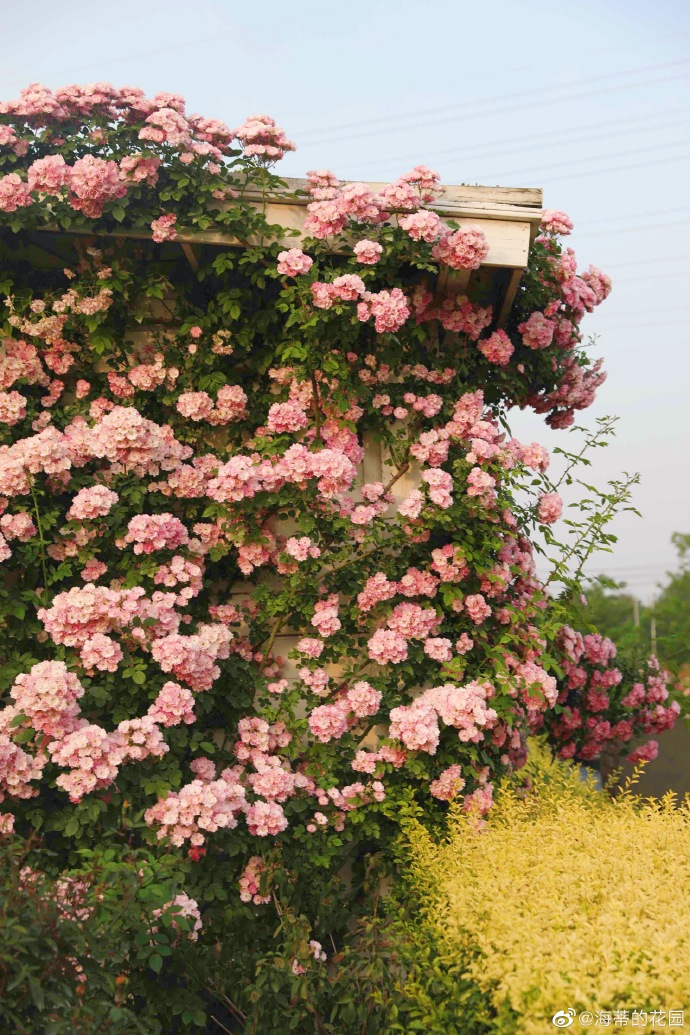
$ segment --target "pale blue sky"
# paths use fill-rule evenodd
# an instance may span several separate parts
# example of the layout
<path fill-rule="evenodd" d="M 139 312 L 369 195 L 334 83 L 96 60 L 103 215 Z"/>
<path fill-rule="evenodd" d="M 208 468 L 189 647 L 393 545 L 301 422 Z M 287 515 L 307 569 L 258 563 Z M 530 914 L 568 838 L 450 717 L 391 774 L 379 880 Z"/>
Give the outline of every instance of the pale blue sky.
<path fill-rule="evenodd" d="M 686 285 L 690 272 L 690 7 L 681 0 L 602 0 L 471 3 L 454 0 L 351 0 L 346 4 L 264 1 L 260 3 L 80 0 L 4 4 L 0 57 L 0 97 L 12 97 L 28 82 L 38 80 L 52 87 L 97 79 L 183 93 L 189 109 L 236 124 L 255 111 L 274 115 L 299 147 L 281 166 L 285 174 L 300 175 L 312 167 L 330 167 L 343 178 L 391 179 L 421 160 L 440 170 L 444 181 L 544 187 L 546 206 L 567 210 L 577 224 L 572 242 L 583 265 L 593 262 L 612 274 L 615 292 L 586 323 L 605 359 L 610 378 L 585 418 L 616 412 L 621 418 L 616 446 L 596 455 L 592 479 L 602 481 L 623 469 L 640 471 L 643 479 L 635 500 L 644 518 L 622 517 L 615 526 L 620 540 L 613 557 L 594 564 L 628 580 L 631 589 L 647 599 L 674 558 L 668 538 L 673 530 L 690 531 L 690 298 Z M 543 429 L 540 419 L 518 414 L 515 433 L 554 445 L 563 437 Z"/>

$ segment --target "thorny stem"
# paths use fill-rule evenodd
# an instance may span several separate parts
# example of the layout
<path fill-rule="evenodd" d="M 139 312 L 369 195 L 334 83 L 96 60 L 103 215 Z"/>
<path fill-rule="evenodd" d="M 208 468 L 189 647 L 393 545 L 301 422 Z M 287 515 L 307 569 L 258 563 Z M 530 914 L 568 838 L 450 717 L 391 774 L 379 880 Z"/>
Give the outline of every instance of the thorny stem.
<path fill-rule="evenodd" d="M 212 1014 L 211 1019 L 217 1026 L 220 1029 L 227 1035 L 232 1035 L 230 1029 L 226 1028 L 219 1019 Z"/>
<path fill-rule="evenodd" d="M 265 656 L 261 666 L 262 670 L 268 662 L 270 657 L 270 653 L 280 628 L 287 622 L 289 616 L 281 616 L 276 619 L 265 648 Z"/>
<path fill-rule="evenodd" d="M 567 478 L 573 468 L 579 464 L 583 459 L 587 452 L 601 440 L 602 444 L 605 442 L 606 437 L 612 433 L 618 418 L 612 417 L 607 418 L 603 418 L 599 421 L 596 431 L 588 431 L 582 447 L 579 453 L 568 457 L 568 464 L 555 484 L 552 483 L 552 487 L 555 491 L 560 487 Z"/>
<path fill-rule="evenodd" d="M 34 511 L 36 518 L 39 535 L 39 540 L 43 578 L 44 583 L 43 592 L 47 591 L 48 583 L 45 554 L 46 542 L 43 534 L 43 530 L 38 502 L 35 492 L 33 481 L 30 481 L 31 490 L 31 494 L 34 506 Z"/>
<path fill-rule="evenodd" d="M 206 985 L 206 990 L 217 999 L 223 1002 L 236 1017 L 236 1018 L 242 1022 L 246 1022 L 246 1016 L 241 1009 L 234 1004 L 234 1003 L 225 993 L 211 985 Z M 216 1018 L 213 1018 L 217 1022 Z"/>
<path fill-rule="evenodd" d="M 581 545 L 592 533 L 592 524 L 590 523 L 580 534 L 574 543 L 562 559 L 558 561 L 555 567 L 544 584 L 545 587 L 554 580 L 562 575 L 564 567 L 570 559 L 578 550 Z M 608 502 L 607 506 L 600 512 L 596 523 L 602 528 L 614 514 L 621 502 L 627 501 L 630 497 L 629 486 L 637 481 L 637 477 L 631 477 L 624 487 L 620 497 Z M 578 578 L 582 572 L 584 566 L 591 555 L 597 548 L 597 541 L 595 537 L 590 543 L 584 557 L 579 558 L 579 564 L 574 577 Z"/>
<path fill-rule="evenodd" d="M 320 396 L 319 398 L 318 384 L 314 372 L 311 375 L 311 381 L 313 393 L 313 405 L 315 428 L 316 438 L 320 440 L 321 434 Z"/>
<path fill-rule="evenodd" d="M 396 473 L 384 487 L 384 493 L 387 493 L 392 487 L 410 468 L 410 463 L 408 459 L 398 469 Z"/>
<path fill-rule="evenodd" d="M 378 551 L 379 547 L 377 546 L 362 554 L 351 557 L 321 572 L 321 577 L 332 574 L 345 568 L 352 564 L 365 559 Z"/>
<path fill-rule="evenodd" d="M 275 891 L 271 892 L 274 903 L 278 916 L 282 918 L 283 912 L 281 905 Z"/>

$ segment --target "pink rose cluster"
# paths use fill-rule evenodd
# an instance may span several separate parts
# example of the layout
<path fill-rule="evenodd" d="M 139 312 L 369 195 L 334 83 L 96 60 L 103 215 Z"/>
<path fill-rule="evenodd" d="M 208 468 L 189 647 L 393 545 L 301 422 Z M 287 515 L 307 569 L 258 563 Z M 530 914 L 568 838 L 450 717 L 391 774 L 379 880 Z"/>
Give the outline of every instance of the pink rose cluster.
<path fill-rule="evenodd" d="M 6 792 L 15 797 L 28 797 L 37 792 L 29 785 L 40 776 L 47 759 L 67 770 L 56 778 L 56 785 L 67 791 L 72 801 L 77 802 L 86 794 L 113 784 L 123 763 L 143 760 L 149 756 L 162 757 L 168 750 L 158 726 L 151 716 L 122 721 L 112 733 L 80 717 L 79 699 L 84 696 L 84 689 L 77 676 L 68 670 L 64 662 L 46 661 L 38 663 L 27 673 L 18 675 L 10 691 L 13 704 L 0 711 L 0 729 L 22 729 L 24 724 L 43 736 L 41 750 L 33 757 L 9 739 L 5 733 L 0 735 L 0 801 Z M 89 659 L 91 666 L 113 671 L 111 660 L 113 652 L 122 656 L 120 648 L 107 637 L 99 634 L 85 642 L 81 654 L 91 652 Z M 17 727 L 16 717 L 24 721 Z"/>
<path fill-rule="evenodd" d="M 237 827 L 237 816 L 244 813 L 247 807 L 245 790 L 230 771 L 224 771 L 225 775 L 218 779 L 205 780 L 197 779 L 183 786 L 179 792 L 169 792 L 167 796 L 146 811 L 145 820 L 148 824 L 156 826 L 158 839 L 168 837 L 172 845 L 179 846 L 188 840 L 194 846 L 203 845 L 207 834 L 222 829 Z"/>
<path fill-rule="evenodd" d="M 263 162 L 270 164 L 283 158 L 286 153 L 296 149 L 295 144 L 287 139 L 284 132 L 271 117 L 264 115 L 252 115 L 232 134 L 242 143 L 246 157 L 254 157 Z"/>
<path fill-rule="evenodd" d="M 229 646 L 233 635 L 227 627 L 219 624 L 201 626 L 196 634 L 185 636 L 175 632 L 157 639 L 153 642 L 151 649 L 152 656 L 164 673 L 171 673 L 194 691 L 209 691 L 220 675 L 220 669 L 215 662 L 225 659 L 229 656 Z"/>
<path fill-rule="evenodd" d="M 376 332 L 380 334 L 385 333 L 395 333 L 404 325 L 410 315 L 410 309 L 405 295 L 400 288 L 393 288 L 389 291 L 385 289 L 375 293 L 365 291 L 362 296 L 363 300 L 357 305 L 357 318 L 362 322 L 367 322 L 373 318 Z"/>
<path fill-rule="evenodd" d="M 177 219 L 177 214 L 165 213 L 160 216 L 151 222 L 152 238 L 154 242 L 159 243 L 175 240 L 178 236 L 178 232 L 176 227 Z"/>
<path fill-rule="evenodd" d="M 134 544 L 133 549 L 135 554 L 149 554 L 159 550 L 172 550 L 189 542 L 189 536 L 187 530 L 180 520 L 171 514 L 158 514 L 154 515 L 139 515 L 132 518 L 127 527 L 127 533 L 122 541 L 123 545 Z"/>
<path fill-rule="evenodd" d="M 350 221 L 360 224 L 375 226 L 385 222 L 395 213 L 399 225 L 415 240 L 425 239 L 430 242 L 453 234 L 436 213 L 420 211 L 421 205 L 431 203 L 443 191 L 437 173 L 425 166 L 418 166 L 376 192 L 369 184 L 360 182 L 341 184 L 330 170 L 310 171 L 307 176 L 312 201 L 309 206 L 305 230 L 318 240 L 343 232 Z M 378 243 L 367 238 L 354 248 L 357 259 L 365 265 L 374 265 L 382 253 L 382 248 Z M 459 241 L 450 245 L 451 251 L 460 249 Z M 466 247 L 471 247 L 468 239 Z"/>
<path fill-rule="evenodd" d="M 375 716 L 379 709 L 382 697 L 381 692 L 373 688 L 368 682 L 361 680 L 354 683 L 352 687 L 339 697 L 334 703 L 319 706 L 312 710 L 308 719 L 310 731 L 318 740 L 325 743 L 339 738 L 362 719 Z"/>
<path fill-rule="evenodd" d="M 514 346 L 505 331 L 499 329 L 491 334 L 488 338 L 480 340 L 477 347 L 480 351 L 490 363 L 500 366 L 506 366 L 514 352 Z"/>
<path fill-rule="evenodd" d="M 569 235 L 573 229 L 573 223 L 566 213 L 559 210 L 545 209 L 542 214 L 541 229 L 544 233 L 555 235 Z"/>
<path fill-rule="evenodd" d="M 89 583 L 83 587 L 73 587 L 54 596 L 49 607 L 38 609 L 38 617 L 48 635 L 54 643 L 81 649 L 88 640 L 98 633 L 106 634 L 127 629 L 133 637 L 144 644 L 148 642 L 147 637 L 163 636 L 180 625 L 180 616 L 173 611 L 174 598 L 167 594 L 158 593 L 149 599 L 142 587 L 124 590 L 107 588 Z M 140 624 L 150 619 L 156 619 L 145 627 Z"/>
<path fill-rule="evenodd" d="M 99 218 L 108 202 L 120 200 L 127 194 L 127 184 L 122 181 L 118 163 L 88 154 L 76 160 L 72 166 L 67 165 L 62 155 L 54 154 L 36 160 L 29 166 L 26 183 L 14 172 L 0 178 L 0 211 L 11 212 L 34 203 L 35 196 L 60 197 L 64 195 L 72 208 L 91 218 Z"/>
<path fill-rule="evenodd" d="M 7 540 L 16 540 L 20 542 L 27 542 L 37 534 L 37 529 L 30 515 L 25 512 L 19 512 L 15 514 L 4 514 L 0 519 L 0 530 Z"/>
<path fill-rule="evenodd" d="M 262 880 L 267 871 L 266 865 L 260 856 L 253 856 L 247 861 L 239 881 L 239 896 L 241 901 L 258 905 L 265 904 L 271 901 L 271 895 L 262 895 L 260 891 Z"/>
<path fill-rule="evenodd" d="M 153 910 L 152 917 L 159 917 L 164 914 L 170 916 L 172 922 L 171 926 L 173 930 L 183 931 L 190 941 L 196 942 L 203 927 L 198 902 L 183 892 L 178 894 L 161 908 Z M 175 918 L 183 918 L 187 921 L 191 921 L 191 927 L 182 928 Z"/>
<path fill-rule="evenodd" d="M 178 413 L 196 422 L 205 421 L 215 426 L 220 426 L 243 419 L 247 416 L 247 397 L 240 385 L 225 385 L 218 390 L 215 404 L 207 392 L 203 391 L 181 393 L 177 400 L 176 407 Z"/>
<path fill-rule="evenodd" d="M 262 459 L 255 454 L 250 457 L 238 453 L 218 468 L 216 476 L 209 481 L 206 492 L 210 498 L 219 502 L 236 502 L 254 497 L 257 493 L 266 491 L 277 492 L 286 484 L 306 486 L 311 479 L 316 479 L 318 492 L 325 499 L 330 499 L 337 494 L 349 490 L 357 473 L 355 465 L 342 450 L 329 448 L 312 451 L 299 442 L 288 448 L 285 453 L 274 460 Z"/>
<path fill-rule="evenodd" d="M 95 485 L 81 489 L 76 495 L 66 515 L 68 519 L 83 520 L 92 520 L 96 518 L 106 516 L 119 499 L 118 494 L 102 485 Z"/>
<path fill-rule="evenodd" d="M 269 298 L 291 301 L 325 358 L 318 372 L 282 357 L 266 370 L 265 393 L 248 365 L 244 326 L 199 310 L 187 311 L 178 334 L 166 326 L 132 350 L 132 364 L 107 356 L 115 369 L 78 369 L 91 323 L 113 319 L 123 301 L 120 263 L 86 247 L 62 296 L 7 304 L 10 335 L 0 358 L 0 417 L 9 446 L 0 446 L 0 558 L 36 556 L 38 530 L 28 512 L 32 493 L 67 510 L 47 546 L 48 565 L 74 573 L 75 587 L 42 590 L 40 641 L 67 661 L 43 661 L 16 679 L 0 719 L 0 796 L 31 797 L 48 761 L 61 769 L 56 782 L 75 801 L 113 785 L 124 765 L 159 759 L 184 740 L 184 727 L 219 704 L 201 693 L 223 694 L 222 661 L 258 680 L 258 707 L 240 720 L 227 769 L 202 756 L 191 761 L 191 776 L 145 812 L 159 839 L 198 850 L 210 834 L 244 824 L 250 837 L 279 838 L 288 830 L 293 797 L 309 798 L 306 832 L 342 831 L 348 812 L 385 801 L 390 769 L 428 767 L 431 795 L 444 802 L 465 794 L 465 809 L 482 816 L 492 803 L 488 769 L 463 768 L 463 745 L 480 745 L 495 768 L 524 761 L 524 726 L 546 724 L 560 688 L 538 662 L 545 649 L 538 620 L 543 598 L 530 546 L 508 504 L 511 479 L 548 467 L 547 451 L 508 439 L 480 391 L 451 395 L 459 371 L 429 358 L 445 350 L 444 332 L 463 335 L 462 354 L 486 375 L 488 399 L 508 398 L 514 356 L 524 385 L 540 384 L 535 368 L 554 370 L 533 402 L 563 415 L 593 396 L 600 370 L 585 372 L 572 351 L 580 316 L 611 290 L 607 277 L 594 267 L 578 277 L 573 254 L 559 251 L 553 237 L 568 230 L 563 213 L 545 214 L 542 270 L 559 285 L 541 313 L 525 313 L 516 332 L 496 328 L 493 311 L 460 295 L 439 300 L 424 283 L 414 288 L 391 268 L 413 256 L 469 273 L 490 259 L 487 239 L 478 228 L 450 229 L 429 205 L 441 193 L 437 174 L 421 165 L 380 190 L 364 183 L 340 184 L 328 170 L 310 173 L 307 231 L 317 241 L 345 232 L 352 259 L 333 241 L 336 272 L 322 272 L 321 257 L 332 249 L 305 243 L 318 262 L 298 247 L 278 252 Z M 183 99 L 169 93 L 152 98 L 100 84 L 54 92 L 35 87 L 1 112 L 16 115 L 18 129 L 4 135 L 14 164 L 21 135 L 96 113 L 95 146 L 121 131 L 135 137 L 137 150 L 116 163 L 87 155 L 69 166 L 60 155 L 45 156 L 0 179 L 0 209 L 68 205 L 94 219 L 119 202 L 129 211 L 175 168 L 204 160 L 214 182 L 190 174 L 224 204 L 231 195 L 220 160 L 237 138 L 245 149 L 239 166 L 255 186 L 258 166 L 271 164 L 294 147 L 271 118 L 253 115 L 234 133 L 216 121 L 185 115 Z M 663 729 L 674 719 L 662 673 L 652 671 L 621 700 L 623 718 L 606 718 L 619 686 L 607 641 L 570 636 L 567 701 L 560 718 L 565 749 L 586 729 L 584 752 L 616 735 Z M 80 714 L 84 686 L 115 685 L 129 677 L 145 699 L 141 712 L 110 729 Z M 373 428 L 420 479 L 401 501 L 394 473 L 359 479 L 364 433 Z M 253 854 L 240 879 L 240 897 L 256 905 L 265 900 L 265 860 Z M 157 243 L 176 240 L 179 216 L 156 207 L 147 216 Z M 514 644 L 490 679 L 483 677 L 496 631 Z M 332 770 L 309 762 L 330 756 L 363 777 L 334 787 Z M 466 522 L 484 526 L 492 545 L 488 560 L 469 544 Z M 276 637 L 295 633 L 296 677 L 277 652 Z M 536 508 L 544 524 L 559 517 L 561 500 L 547 492 Z M 363 747 L 366 730 L 388 724 L 388 741 L 375 751 Z M 414 352 L 432 324 L 438 349 Z M 235 369 L 252 395 L 223 381 Z M 375 335 L 392 335 L 383 363 Z M 404 683 L 431 688 L 401 699 Z M 273 611 L 274 585 L 290 606 Z M 303 720 L 292 711 L 298 694 L 307 709 Z M 348 659 L 367 662 L 367 679 Z M 451 742 L 459 761 L 444 755 Z M 163 412 L 160 424 L 143 415 Z"/>
<path fill-rule="evenodd" d="M 162 738 L 159 729 L 152 720 L 146 718 L 123 721 L 116 730 L 110 734 L 98 725 L 81 722 L 76 729 L 53 741 L 47 746 L 52 762 L 68 770 L 56 777 L 56 785 L 68 793 L 71 801 L 78 802 L 83 796 L 113 783 L 117 776 L 121 765 L 130 760 L 140 761 L 152 754 L 159 758 L 169 750 Z"/>
<path fill-rule="evenodd" d="M 559 635 L 559 660 L 564 673 L 563 680 L 559 683 L 557 702 L 562 708 L 560 714 L 545 712 L 535 723 L 536 728 L 545 729 L 560 757 L 588 763 L 599 757 L 604 750 L 618 754 L 627 750 L 632 739 L 672 729 L 680 713 L 678 701 L 669 701 L 669 674 L 661 669 L 656 658 L 650 656 L 644 672 L 636 672 L 626 675 L 615 665 L 616 649 L 611 640 L 598 634 L 582 635 L 566 625 Z M 656 756 L 656 742 L 652 740 L 631 751 L 628 756 L 631 761 L 648 760 Z"/>
<path fill-rule="evenodd" d="M 307 274 L 313 265 L 313 260 L 298 248 L 293 248 L 288 250 L 280 252 L 278 256 L 277 270 L 281 275 L 293 277 L 297 277 Z"/>
<path fill-rule="evenodd" d="M 440 740 L 439 718 L 446 726 L 457 728 L 459 740 L 466 743 L 478 743 L 484 740 L 485 734 L 495 726 L 498 720 L 497 712 L 486 704 L 496 693 L 490 683 L 473 681 L 461 687 L 448 684 L 426 690 L 409 705 L 403 705 L 393 709 L 390 714 L 389 737 L 399 739 L 408 750 L 435 754 Z"/>
<path fill-rule="evenodd" d="M 563 501 L 559 494 L 555 492 L 542 494 L 539 499 L 537 511 L 539 520 L 542 524 L 551 524 L 558 520 L 561 516 L 563 507 Z"/>
<path fill-rule="evenodd" d="M 107 672 L 115 672 L 124 656 L 121 648 L 117 642 L 110 637 L 102 633 L 97 633 L 85 641 L 80 651 L 80 656 L 85 669 L 90 670 L 96 669 Z"/>
<path fill-rule="evenodd" d="M 119 89 L 105 83 L 66 87 L 53 91 L 35 82 L 21 92 L 17 100 L 1 104 L 2 113 L 16 121 L 17 128 L 26 135 L 27 122 L 35 134 L 45 126 L 57 127 L 63 121 L 71 127 L 75 118 L 82 122 L 94 117 L 100 121 L 89 137 L 96 145 L 104 145 L 112 135 L 126 136 L 130 148 L 140 147 L 142 141 L 151 147 L 163 145 L 174 150 L 181 163 L 206 162 L 210 173 L 220 173 L 219 158 L 229 151 L 234 136 L 244 144 L 246 153 L 272 162 L 294 147 L 269 116 L 252 116 L 235 132 L 219 120 L 196 115 L 185 115 L 185 100 L 178 95 L 162 92 L 149 99 L 139 88 L 126 87 Z M 15 206 L 32 203 L 31 193 L 55 197 L 69 190 L 69 203 L 91 217 L 100 215 L 104 201 L 123 196 L 127 188 L 127 181 L 155 186 L 161 158 L 149 151 L 145 154 L 138 151 L 124 156 L 119 165 L 88 154 L 69 167 L 59 153 L 40 158 L 30 165 L 26 182 L 13 173 L 20 187 L 6 176 L 0 180 L 0 196 L 7 194 L 5 211 L 13 211 L 9 204 L 14 200 Z M 0 145 L 11 147 L 17 156 L 25 156 L 30 149 L 29 139 L 19 139 L 15 127 L 3 125 L 0 129 Z M 104 117 L 109 123 L 107 134 L 101 127 Z"/>
<path fill-rule="evenodd" d="M 456 270 L 474 270 L 479 268 L 488 255 L 489 251 L 489 246 L 483 231 L 475 227 L 467 227 L 444 235 L 433 247 L 432 254 L 438 261 Z"/>
<path fill-rule="evenodd" d="M 330 309 L 337 301 L 353 301 L 366 293 L 366 287 L 363 280 L 357 274 L 344 274 L 337 277 L 330 283 L 314 282 L 310 288 L 314 306 L 321 309 Z"/>
<path fill-rule="evenodd" d="M 26 398 L 20 393 L 16 391 L 9 392 L 0 392 L 0 423 L 13 426 L 23 420 L 26 415 Z"/>

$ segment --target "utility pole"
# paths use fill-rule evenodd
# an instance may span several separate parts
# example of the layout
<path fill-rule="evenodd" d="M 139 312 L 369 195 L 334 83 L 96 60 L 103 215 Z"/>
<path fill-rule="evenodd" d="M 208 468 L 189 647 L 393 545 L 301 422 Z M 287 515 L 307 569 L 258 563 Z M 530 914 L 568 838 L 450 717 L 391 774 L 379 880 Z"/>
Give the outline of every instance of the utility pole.
<path fill-rule="evenodd" d="M 656 621 L 655 617 L 651 617 L 651 640 L 652 654 L 656 656 L 657 652 L 657 636 Z"/>
<path fill-rule="evenodd" d="M 633 601 L 633 616 L 634 626 L 639 629 L 640 626 L 640 614 L 639 601 L 636 596 Z"/>

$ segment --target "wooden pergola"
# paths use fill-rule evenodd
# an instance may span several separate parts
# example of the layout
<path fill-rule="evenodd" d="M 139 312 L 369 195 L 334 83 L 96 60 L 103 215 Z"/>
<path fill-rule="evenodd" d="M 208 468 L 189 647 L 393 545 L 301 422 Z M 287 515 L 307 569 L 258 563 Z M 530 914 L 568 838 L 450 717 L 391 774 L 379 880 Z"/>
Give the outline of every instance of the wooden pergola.
<path fill-rule="evenodd" d="M 434 287 L 439 298 L 467 293 L 481 305 L 492 305 L 497 326 L 502 325 L 510 310 L 522 275 L 527 265 L 530 244 L 537 234 L 542 214 L 542 190 L 533 188 L 510 188 L 460 185 L 446 187 L 442 197 L 427 207 L 462 227 L 479 227 L 485 234 L 489 247 L 486 259 L 477 271 L 459 271 L 444 269 Z M 288 178 L 283 192 L 272 192 L 265 200 L 257 190 L 247 191 L 243 197 L 258 208 L 264 205 L 267 222 L 298 232 L 296 236 L 286 236 L 281 242 L 287 248 L 297 246 L 305 237 L 304 228 L 309 198 L 306 179 Z M 180 227 L 176 241 L 194 271 L 198 270 L 202 259 L 212 258 L 208 252 L 220 247 L 239 247 L 244 243 L 223 230 L 190 230 Z M 107 232 L 96 231 L 94 235 L 150 240 L 150 231 L 124 228 L 117 228 Z M 56 227 L 45 227 L 59 236 L 91 231 L 63 231 Z M 374 193 L 386 185 L 381 182 L 368 182 Z"/>
<path fill-rule="evenodd" d="M 443 217 L 455 221 L 460 227 L 475 226 L 483 230 L 489 245 L 489 253 L 478 271 L 460 271 L 446 270 L 439 279 L 436 289 L 441 296 L 463 293 L 471 289 L 481 303 L 492 302 L 499 326 L 505 320 L 514 299 L 521 276 L 527 265 L 530 244 L 537 234 L 542 214 L 542 189 L 505 187 L 463 186 L 447 186 L 442 198 L 427 206 Z M 286 178 L 287 187 L 283 193 L 272 193 L 266 205 L 266 217 L 269 223 L 282 225 L 287 229 L 297 231 L 298 236 L 286 237 L 283 242 L 286 247 L 296 246 L 303 239 L 307 205 L 312 199 L 306 194 L 307 180 L 298 178 Z M 178 238 L 192 266 L 196 268 L 198 264 L 195 246 L 231 246 L 240 243 L 225 233 L 210 231 L 181 232 Z M 264 201 L 256 191 L 244 195 L 258 206 Z M 382 182 L 367 182 L 368 186 L 376 193 L 387 185 Z"/>

